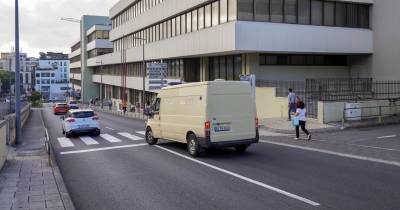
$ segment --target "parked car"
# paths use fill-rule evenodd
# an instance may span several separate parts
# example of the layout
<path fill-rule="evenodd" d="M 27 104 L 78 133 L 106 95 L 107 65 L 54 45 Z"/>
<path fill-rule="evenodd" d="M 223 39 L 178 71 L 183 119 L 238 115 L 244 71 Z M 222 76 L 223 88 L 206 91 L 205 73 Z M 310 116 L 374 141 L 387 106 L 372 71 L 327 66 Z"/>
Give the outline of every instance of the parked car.
<path fill-rule="evenodd" d="M 60 114 L 66 114 L 69 110 L 68 105 L 65 103 L 56 103 L 53 108 L 53 112 L 55 115 Z"/>
<path fill-rule="evenodd" d="M 218 147 L 234 147 L 237 151 L 244 152 L 250 144 L 258 143 L 259 139 L 258 128 L 258 119 L 256 116 L 256 107 L 251 88 L 249 83 L 238 81 L 212 81 L 208 82 L 192 83 L 163 88 L 159 93 L 157 98 L 152 106 L 152 110 L 146 125 L 146 142 L 151 145 L 156 144 L 159 138 L 175 141 L 187 144 L 189 154 L 193 156 L 198 156 L 203 150 L 203 148 Z"/>
<path fill-rule="evenodd" d="M 79 107 L 77 101 L 70 101 L 68 104 L 69 109 L 79 109 Z"/>
<path fill-rule="evenodd" d="M 63 121 L 62 124 L 62 131 L 66 136 L 67 137 L 71 137 L 73 134 L 90 133 L 96 136 L 100 135 L 101 131 L 101 127 L 99 123 L 99 119 L 91 109 L 72 109 L 74 110 L 69 110 L 67 114 L 65 116 L 61 117 Z"/>

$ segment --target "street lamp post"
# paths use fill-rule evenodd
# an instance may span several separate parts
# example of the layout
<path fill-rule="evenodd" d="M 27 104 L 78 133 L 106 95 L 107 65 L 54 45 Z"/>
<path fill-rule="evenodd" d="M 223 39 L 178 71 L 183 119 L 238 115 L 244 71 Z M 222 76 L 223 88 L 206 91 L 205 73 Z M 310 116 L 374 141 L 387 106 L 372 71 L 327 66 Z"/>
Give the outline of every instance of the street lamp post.
<path fill-rule="evenodd" d="M 16 144 L 20 143 L 21 133 L 21 120 L 20 99 L 20 64 L 19 43 L 19 11 L 18 0 L 15 0 L 15 62 L 15 93 L 15 100 L 16 126 Z"/>
<path fill-rule="evenodd" d="M 101 83 L 100 86 L 100 97 L 101 105 L 101 109 L 103 109 L 103 62 L 102 60 L 99 62 L 95 62 L 101 65 L 100 68 Z"/>
<path fill-rule="evenodd" d="M 143 85 L 142 102 L 143 111 L 144 113 L 145 101 L 145 81 L 146 75 L 145 58 L 145 43 L 146 39 L 138 37 L 134 37 L 132 38 L 137 39 L 143 41 L 142 46 L 142 57 L 143 73 Z"/>

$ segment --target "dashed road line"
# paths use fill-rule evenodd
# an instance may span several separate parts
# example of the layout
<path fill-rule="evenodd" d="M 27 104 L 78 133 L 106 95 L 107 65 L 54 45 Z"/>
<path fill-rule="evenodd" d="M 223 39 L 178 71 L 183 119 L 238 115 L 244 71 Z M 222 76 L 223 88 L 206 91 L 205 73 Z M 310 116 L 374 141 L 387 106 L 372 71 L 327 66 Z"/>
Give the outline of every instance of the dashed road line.
<path fill-rule="evenodd" d="M 210 164 L 195 159 L 181 154 L 179 153 L 163 147 L 156 145 L 157 148 L 161 149 L 170 153 L 199 164 L 213 169 L 226 174 L 233 176 L 237 178 L 270 190 L 286 196 L 295 199 L 313 206 L 320 206 L 320 204 L 316 202 L 300 196 L 294 194 L 275 187 L 266 184 L 256 180 L 251 179 L 247 177 L 241 175 Z"/>
<path fill-rule="evenodd" d="M 141 143 L 143 144 L 135 144 L 119 146 L 109 147 L 98 148 L 94 149 L 78 150 L 74 151 L 60 152 L 61 155 L 74 154 L 86 153 L 100 151 L 114 150 L 117 149 L 126 148 L 137 147 L 144 146 L 148 145 L 145 143 Z"/>
<path fill-rule="evenodd" d="M 104 127 L 109 130 L 113 131 L 116 130 L 110 127 Z"/>
<path fill-rule="evenodd" d="M 66 147 L 73 147 L 75 146 L 69 138 L 62 137 L 58 137 L 60 138 L 57 138 L 58 142 L 59 142 L 60 146 L 65 148 Z"/>
<path fill-rule="evenodd" d="M 314 148 L 302 146 L 294 145 L 283 143 L 276 142 L 265 140 L 260 140 L 260 142 L 265 143 L 281 146 L 304 150 L 317 152 L 327 154 L 334 155 L 342 157 L 350 158 L 360 160 L 368 161 L 377 163 L 381 163 L 395 166 L 400 167 L 400 162 L 384 160 L 382 159 L 372 158 L 363 156 L 347 154 L 345 153 L 335 152 L 327 150 Z"/>
<path fill-rule="evenodd" d="M 383 136 L 377 137 L 377 139 L 381 139 L 390 138 L 394 138 L 398 136 L 396 135 L 388 135 L 387 136 Z"/>
<path fill-rule="evenodd" d="M 143 138 L 141 137 L 136 136 L 129 133 L 123 132 L 122 133 L 118 133 L 118 134 L 134 141 L 143 140 Z"/>

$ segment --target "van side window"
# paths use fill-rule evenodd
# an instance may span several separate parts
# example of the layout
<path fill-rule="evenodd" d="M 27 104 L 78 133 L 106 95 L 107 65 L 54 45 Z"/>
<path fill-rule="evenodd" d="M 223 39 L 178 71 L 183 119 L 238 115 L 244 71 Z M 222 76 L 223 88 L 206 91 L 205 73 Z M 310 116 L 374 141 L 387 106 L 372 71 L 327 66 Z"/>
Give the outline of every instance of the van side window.
<path fill-rule="evenodd" d="M 153 109 L 155 110 L 152 110 L 156 113 L 159 113 L 160 109 L 160 107 L 161 99 L 159 98 L 157 98 L 154 104 L 154 108 Z"/>

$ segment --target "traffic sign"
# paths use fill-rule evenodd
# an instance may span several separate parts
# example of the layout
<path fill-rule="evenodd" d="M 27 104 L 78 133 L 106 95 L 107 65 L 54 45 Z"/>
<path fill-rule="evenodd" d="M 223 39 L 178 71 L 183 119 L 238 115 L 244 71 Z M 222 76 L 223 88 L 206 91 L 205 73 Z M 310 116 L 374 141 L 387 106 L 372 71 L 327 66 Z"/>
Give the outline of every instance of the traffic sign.
<path fill-rule="evenodd" d="M 165 63 L 150 63 L 146 65 L 147 69 L 147 74 L 149 86 L 149 90 L 158 90 L 162 88 L 166 83 L 167 71 L 168 65 Z"/>

